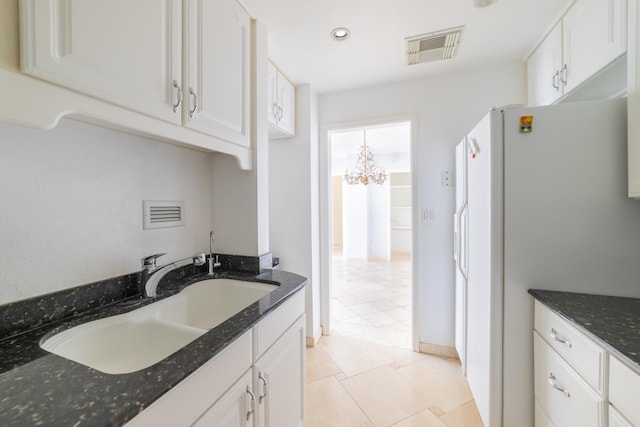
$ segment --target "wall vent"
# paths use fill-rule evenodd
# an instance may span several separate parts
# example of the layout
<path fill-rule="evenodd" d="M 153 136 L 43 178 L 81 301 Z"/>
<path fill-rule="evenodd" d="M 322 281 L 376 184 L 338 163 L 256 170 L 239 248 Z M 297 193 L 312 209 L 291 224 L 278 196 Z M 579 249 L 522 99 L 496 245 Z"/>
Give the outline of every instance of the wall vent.
<path fill-rule="evenodd" d="M 451 59 L 456 55 L 464 26 L 458 27 L 422 35 L 406 38 L 407 44 L 408 65 L 412 65 L 440 60 Z"/>
<path fill-rule="evenodd" d="M 149 201 L 145 200 L 143 203 L 143 230 L 160 228 L 184 226 L 184 201 Z"/>

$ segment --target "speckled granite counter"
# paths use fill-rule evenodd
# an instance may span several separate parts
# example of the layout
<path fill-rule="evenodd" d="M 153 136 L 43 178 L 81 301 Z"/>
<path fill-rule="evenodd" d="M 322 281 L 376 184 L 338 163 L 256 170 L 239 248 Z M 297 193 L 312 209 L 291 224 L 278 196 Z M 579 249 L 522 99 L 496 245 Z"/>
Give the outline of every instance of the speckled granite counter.
<path fill-rule="evenodd" d="M 261 274 L 236 272 L 218 272 L 215 277 L 267 282 L 279 284 L 278 288 L 247 308 L 160 362 L 146 369 L 127 374 L 117 375 L 106 374 L 42 350 L 39 346 L 40 340 L 44 337 L 84 322 L 130 311 L 152 302 L 152 299 L 124 293 L 123 299 L 114 301 L 105 306 L 95 307 L 65 319 L 37 326 L 0 340 L 0 426 L 118 426 L 125 423 L 209 360 L 283 302 L 303 288 L 307 281 L 303 276 L 276 270 L 267 270 Z M 167 278 L 158 288 L 159 299 L 167 297 L 200 280 L 212 278 L 199 270 L 194 275 L 176 274 Z M 3 323 L 9 323 L 10 309 L 0 313 Z"/>
<path fill-rule="evenodd" d="M 529 293 L 547 307 L 569 321 L 630 368 L 640 375 L 640 298 L 628 298 L 564 292 L 530 289 Z"/>

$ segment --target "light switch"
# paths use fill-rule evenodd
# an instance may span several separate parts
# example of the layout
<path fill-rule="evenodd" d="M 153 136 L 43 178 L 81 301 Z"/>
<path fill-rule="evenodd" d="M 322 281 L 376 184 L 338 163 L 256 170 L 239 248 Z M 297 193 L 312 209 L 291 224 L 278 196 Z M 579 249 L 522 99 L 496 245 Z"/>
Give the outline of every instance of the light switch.
<path fill-rule="evenodd" d="M 422 209 L 422 220 L 425 222 L 430 222 L 435 220 L 435 214 L 433 209 Z"/>

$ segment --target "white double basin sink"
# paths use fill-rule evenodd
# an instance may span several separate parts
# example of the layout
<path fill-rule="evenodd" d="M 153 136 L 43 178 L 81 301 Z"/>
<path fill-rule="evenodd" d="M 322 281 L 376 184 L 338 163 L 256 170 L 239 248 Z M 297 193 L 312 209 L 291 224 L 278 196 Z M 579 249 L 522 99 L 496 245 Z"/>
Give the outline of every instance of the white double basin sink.
<path fill-rule="evenodd" d="M 134 372 L 151 366 L 169 356 L 226 320 L 230 318 L 278 287 L 277 285 L 228 279 L 207 279 L 188 286 L 177 294 L 130 312 L 93 321 L 71 328 L 44 340 L 40 345 L 45 350 L 108 374 L 121 374 Z"/>

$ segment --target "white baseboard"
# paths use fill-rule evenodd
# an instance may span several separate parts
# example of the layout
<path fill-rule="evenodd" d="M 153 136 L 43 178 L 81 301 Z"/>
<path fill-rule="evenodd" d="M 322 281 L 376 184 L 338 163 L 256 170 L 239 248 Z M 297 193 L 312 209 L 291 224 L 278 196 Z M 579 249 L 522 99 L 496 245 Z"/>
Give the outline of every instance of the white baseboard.
<path fill-rule="evenodd" d="M 317 344 L 319 340 L 322 335 L 322 331 L 321 328 L 317 328 L 319 329 L 312 335 L 314 336 L 306 336 L 306 346 L 309 347 L 315 347 Z"/>
<path fill-rule="evenodd" d="M 422 353 L 453 358 L 459 358 L 457 351 L 454 347 L 450 347 L 420 342 L 419 345 L 419 352 Z"/>

